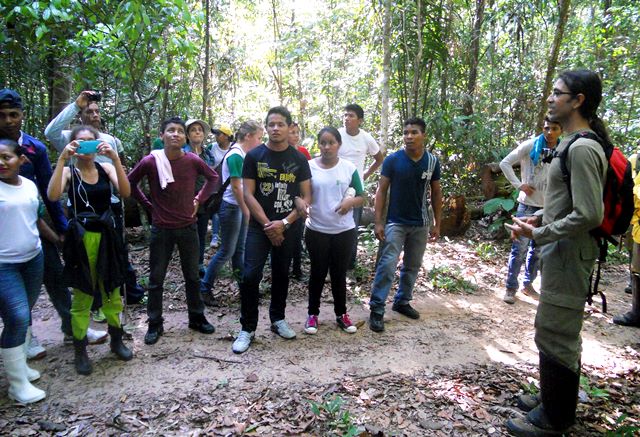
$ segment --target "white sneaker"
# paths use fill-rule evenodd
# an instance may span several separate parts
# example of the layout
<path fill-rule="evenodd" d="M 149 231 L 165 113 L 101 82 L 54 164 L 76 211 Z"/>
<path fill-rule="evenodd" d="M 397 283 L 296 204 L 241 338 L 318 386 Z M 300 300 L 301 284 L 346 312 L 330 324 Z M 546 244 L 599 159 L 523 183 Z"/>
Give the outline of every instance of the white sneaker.
<path fill-rule="evenodd" d="M 294 339 L 296 336 L 296 334 L 286 321 L 286 320 L 282 319 L 275 322 L 271 324 L 271 330 L 283 338 L 288 339 Z"/>
<path fill-rule="evenodd" d="M 246 332 L 248 331 L 241 330 L 238 335 L 232 346 L 232 351 L 237 354 L 243 353 L 247 351 L 255 335 L 255 331 L 251 332 Z"/>
<path fill-rule="evenodd" d="M 27 359 L 32 360 L 36 360 L 44 358 L 46 355 L 46 349 L 40 345 L 38 340 L 36 336 L 32 335 L 30 342 L 28 346 L 26 356 L 27 354 Z"/>
<path fill-rule="evenodd" d="M 106 342 L 108 338 L 108 334 L 106 331 L 96 330 L 89 328 L 88 328 L 86 337 L 87 335 L 88 344 L 94 345 L 97 344 L 101 344 Z"/>

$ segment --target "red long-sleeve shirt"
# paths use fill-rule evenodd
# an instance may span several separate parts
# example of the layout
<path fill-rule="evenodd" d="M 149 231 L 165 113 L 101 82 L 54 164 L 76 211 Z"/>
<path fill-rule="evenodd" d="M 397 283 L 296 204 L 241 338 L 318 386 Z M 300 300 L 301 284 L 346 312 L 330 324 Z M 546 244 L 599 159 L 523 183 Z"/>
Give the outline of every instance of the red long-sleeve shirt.
<path fill-rule="evenodd" d="M 176 229 L 188 226 L 196 222 L 196 217 L 192 216 L 194 209 L 193 205 L 196 179 L 199 174 L 204 176 L 206 180 L 204 185 L 195 197 L 201 205 L 212 195 L 218 175 L 201 159 L 193 153 L 187 152 L 182 157 L 170 161 L 174 182 L 168 184 L 164 190 L 160 185 L 155 159 L 152 155 L 145 156 L 128 175 L 132 190 L 132 195 L 146 208 L 152 211 L 153 224 L 159 228 Z M 151 199 L 147 198 L 137 185 L 145 175 L 149 182 Z"/>

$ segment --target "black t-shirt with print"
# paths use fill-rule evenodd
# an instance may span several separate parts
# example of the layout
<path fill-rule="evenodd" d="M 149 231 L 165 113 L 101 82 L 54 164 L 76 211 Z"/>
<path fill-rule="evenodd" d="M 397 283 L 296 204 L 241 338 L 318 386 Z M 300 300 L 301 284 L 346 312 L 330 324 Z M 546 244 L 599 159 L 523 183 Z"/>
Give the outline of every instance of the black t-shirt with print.
<path fill-rule="evenodd" d="M 288 216 L 294 208 L 294 198 L 300 195 L 300 182 L 311 179 L 310 167 L 307 160 L 300 152 L 290 146 L 285 151 L 277 152 L 269 149 L 265 144 L 261 144 L 246 155 L 243 165 L 242 178 L 255 179 L 255 191 L 254 196 L 263 209 L 269 221 L 280 220 Z M 251 217 L 251 224 L 255 226 L 262 226 Z"/>

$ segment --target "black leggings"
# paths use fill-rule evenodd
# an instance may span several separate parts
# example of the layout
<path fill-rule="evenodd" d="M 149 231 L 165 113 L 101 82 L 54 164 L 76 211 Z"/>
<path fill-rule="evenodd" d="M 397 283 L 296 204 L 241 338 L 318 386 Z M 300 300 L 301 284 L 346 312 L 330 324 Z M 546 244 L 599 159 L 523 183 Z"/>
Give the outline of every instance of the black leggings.
<path fill-rule="evenodd" d="M 334 310 L 337 317 L 346 313 L 346 274 L 356 232 L 356 228 L 337 234 L 327 234 L 315 231 L 307 228 L 305 236 L 306 246 L 309 253 L 310 261 L 309 300 L 308 315 L 319 315 L 321 297 L 327 272 L 331 274 L 331 286 L 334 302 Z"/>

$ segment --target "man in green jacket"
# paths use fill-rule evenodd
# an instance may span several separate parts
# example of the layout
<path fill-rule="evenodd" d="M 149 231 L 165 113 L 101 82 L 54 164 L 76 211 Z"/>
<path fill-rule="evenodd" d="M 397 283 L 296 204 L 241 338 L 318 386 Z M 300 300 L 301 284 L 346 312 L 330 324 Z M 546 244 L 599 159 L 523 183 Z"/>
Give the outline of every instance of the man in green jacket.
<path fill-rule="evenodd" d="M 535 321 L 535 340 L 539 351 L 540 381 L 540 392 L 537 397 L 522 395 L 517 405 L 528 413 L 525 419 L 510 419 L 506 426 L 514 436 L 553 436 L 565 433 L 575 422 L 581 363 L 581 333 L 584 308 L 589 290 L 589 277 L 598 254 L 597 242 L 589 232 L 600 225 L 604 216 L 603 191 L 608 164 L 602 147 L 612 145 L 603 123 L 596 113 L 602 98 L 602 84 L 597 74 L 587 69 L 563 72 L 556 81 L 552 92 L 548 98 L 549 118 L 563 125 L 566 136 L 557 148 L 559 155 L 577 135 L 591 130 L 602 140 L 603 145 L 590 139 L 580 138 L 571 145 L 566 161 L 572 183 L 568 184 L 563 180 L 560 159 L 555 157 L 550 165 L 542 219 L 538 216 L 523 220 L 514 217 L 514 235 L 531 238 L 541 247 L 542 269 L 541 295 Z"/>

